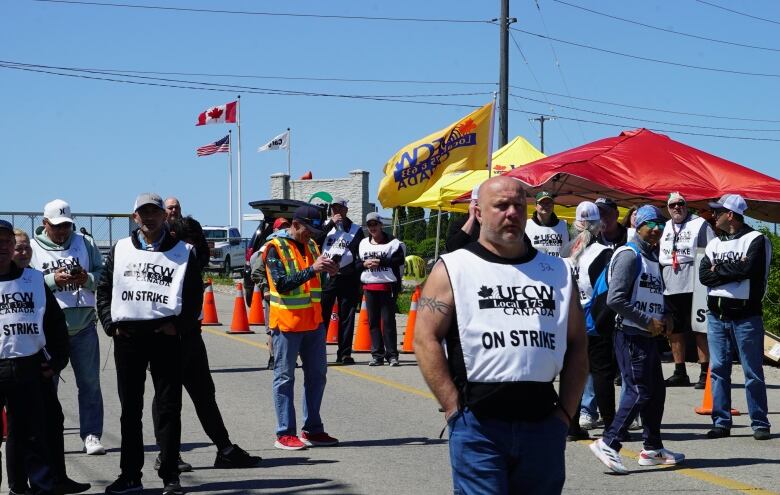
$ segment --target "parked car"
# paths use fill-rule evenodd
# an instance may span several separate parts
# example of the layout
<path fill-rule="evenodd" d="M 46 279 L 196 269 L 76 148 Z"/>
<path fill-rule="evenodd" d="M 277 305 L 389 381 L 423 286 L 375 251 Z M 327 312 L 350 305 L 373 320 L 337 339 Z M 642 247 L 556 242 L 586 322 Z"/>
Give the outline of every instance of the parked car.
<path fill-rule="evenodd" d="M 246 248 L 245 261 L 243 275 L 245 294 L 247 305 L 251 305 L 252 294 L 254 290 L 254 283 L 251 278 L 251 271 L 250 260 L 253 254 L 259 250 L 272 232 L 272 227 L 275 220 L 280 217 L 291 219 L 295 210 L 300 206 L 309 204 L 303 201 L 286 199 L 272 199 L 249 202 L 249 205 L 263 214 L 263 219 L 258 226 L 252 236 Z"/>
<path fill-rule="evenodd" d="M 224 226 L 204 226 L 203 231 L 210 250 L 210 257 L 207 269 L 221 272 L 228 276 L 234 271 L 240 270 L 243 266 L 245 249 L 246 247 L 237 228 Z"/>

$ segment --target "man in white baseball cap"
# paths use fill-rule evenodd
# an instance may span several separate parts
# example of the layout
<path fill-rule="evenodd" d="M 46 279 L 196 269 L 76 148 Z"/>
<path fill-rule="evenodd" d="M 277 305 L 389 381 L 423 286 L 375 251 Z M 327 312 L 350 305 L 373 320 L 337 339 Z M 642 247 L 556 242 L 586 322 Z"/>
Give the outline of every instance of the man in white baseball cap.
<path fill-rule="evenodd" d="M 698 275 L 701 283 L 708 287 L 708 335 L 713 403 L 712 412 L 713 427 L 707 434 L 708 439 L 728 437 L 732 426 L 731 395 L 732 341 L 736 344 L 745 377 L 745 391 L 753 436 L 757 441 L 770 439 L 766 385 L 762 366 L 764 329 L 762 307 L 762 300 L 766 291 L 771 255 L 771 243 L 764 235 L 745 224 L 743 214 L 748 209 L 745 201 L 739 194 L 725 194 L 719 201 L 709 205 L 715 212 L 716 228 L 724 233 L 708 242 Z"/>

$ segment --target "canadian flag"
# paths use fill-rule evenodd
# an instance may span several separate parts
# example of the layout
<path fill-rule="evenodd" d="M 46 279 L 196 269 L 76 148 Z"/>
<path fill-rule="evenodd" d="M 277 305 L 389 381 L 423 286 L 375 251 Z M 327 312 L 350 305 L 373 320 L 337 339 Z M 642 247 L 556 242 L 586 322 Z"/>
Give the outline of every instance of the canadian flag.
<path fill-rule="evenodd" d="M 200 114 L 197 121 L 196 126 L 209 124 L 228 123 L 236 123 L 236 116 L 237 102 L 233 101 L 224 105 L 212 107 Z"/>

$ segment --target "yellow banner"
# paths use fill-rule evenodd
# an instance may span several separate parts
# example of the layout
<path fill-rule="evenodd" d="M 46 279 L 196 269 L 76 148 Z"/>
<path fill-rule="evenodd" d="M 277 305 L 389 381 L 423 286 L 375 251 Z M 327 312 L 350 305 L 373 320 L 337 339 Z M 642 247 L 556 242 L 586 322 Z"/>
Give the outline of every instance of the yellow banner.
<path fill-rule="evenodd" d="M 491 149 L 491 123 L 493 115 L 493 102 L 466 116 L 448 127 L 404 147 L 397 152 L 384 166 L 385 176 L 380 183 L 378 198 L 383 207 L 389 208 L 405 204 L 417 198 L 437 181 L 443 173 L 467 170 L 483 170 L 487 168 L 487 162 Z"/>

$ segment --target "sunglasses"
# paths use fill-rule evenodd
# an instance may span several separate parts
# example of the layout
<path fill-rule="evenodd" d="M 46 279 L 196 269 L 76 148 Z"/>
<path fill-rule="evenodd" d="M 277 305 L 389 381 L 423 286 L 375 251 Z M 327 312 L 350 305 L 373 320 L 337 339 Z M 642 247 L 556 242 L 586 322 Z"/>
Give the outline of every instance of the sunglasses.
<path fill-rule="evenodd" d="M 686 206 L 686 203 L 684 202 L 676 202 L 678 203 L 673 203 L 668 205 L 668 207 L 673 209 L 676 208 L 682 208 Z"/>
<path fill-rule="evenodd" d="M 658 228 L 659 230 L 663 230 L 665 226 L 664 222 L 649 221 L 644 223 L 647 227 L 651 230 Z"/>

